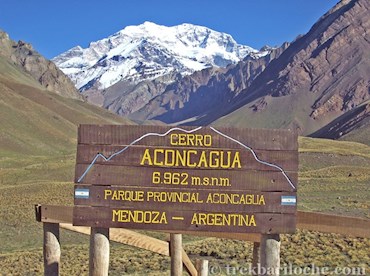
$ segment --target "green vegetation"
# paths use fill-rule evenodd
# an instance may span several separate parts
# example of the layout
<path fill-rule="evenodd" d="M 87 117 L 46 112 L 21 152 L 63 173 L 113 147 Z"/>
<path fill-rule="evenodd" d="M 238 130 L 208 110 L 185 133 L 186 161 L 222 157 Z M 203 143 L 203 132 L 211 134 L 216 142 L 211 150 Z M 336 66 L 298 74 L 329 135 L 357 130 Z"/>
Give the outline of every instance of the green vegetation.
<path fill-rule="evenodd" d="M 15 82 L 9 77 L 0 78 L 0 259 L 0 275 L 41 275 L 43 270 L 42 257 L 42 225 L 36 222 L 34 216 L 34 204 L 73 205 L 73 183 L 77 127 L 78 123 L 125 124 L 130 122 L 98 108 L 79 101 L 64 98 L 43 90 L 27 76 L 23 76 L 22 82 Z M 360 216 L 369 218 L 370 147 L 359 143 L 300 138 L 299 209 L 304 210 L 312 210 Z M 282 235 L 282 262 L 304 267 L 312 263 L 324 266 L 365 266 L 369 270 L 370 262 L 368 251 L 370 244 L 369 240 L 331 234 L 303 231 L 298 231 L 293 235 Z M 211 265 L 221 265 L 244 266 L 251 261 L 252 243 L 225 239 L 184 237 L 185 248 L 191 258 L 208 258 Z M 112 242 L 110 275 L 159 275 L 168 274 L 170 259 L 167 257 Z M 62 275 L 86 275 L 88 266 L 88 237 L 62 230 L 61 234 L 62 254 Z M 1 61 L 0 67 L 11 67 L 10 73 L 17 77 L 18 69 Z M 162 236 L 155 232 L 154 236 Z"/>
<path fill-rule="evenodd" d="M 17 250 L 22 250 L 40 246 L 40 225 L 35 224 L 33 207 L 35 203 L 73 204 L 72 198 L 73 194 L 71 182 L 73 181 L 77 132 L 77 126 L 84 123 L 105 124 L 132 124 L 131 122 L 112 113 L 81 101 L 62 97 L 54 93 L 45 90 L 34 80 L 19 68 L 0 57 L 0 72 L 4 72 L 0 77 L 0 208 L 0 217 L 2 224 L 0 230 L 1 252 L 7 252 Z"/>
<path fill-rule="evenodd" d="M 264 103 L 261 103 L 259 99 L 241 107 L 211 123 L 216 126 L 225 126 L 257 128 L 288 128 L 292 126 L 299 127 L 304 129 L 304 135 L 307 135 L 319 127 L 318 123 L 307 116 L 311 111 L 307 110 L 307 106 L 309 106 L 315 102 L 315 95 L 311 93 L 304 93 L 300 94 L 293 94 L 282 97 L 277 97 L 267 96 L 263 99 Z M 258 113 L 254 110 L 253 106 L 262 106 Z M 329 123 L 332 118 L 328 118 L 324 123 Z M 266 104 L 267 108 L 262 107 Z M 249 120 L 248 118 L 254 118 Z"/>
<path fill-rule="evenodd" d="M 367 117 L 364 121 L 361 126 L 356 129 L 355 129 L 346 135 L 340 138 L 342 139 L 340 140 L 355 141 L 368 145 L 370 145 L 370 117 Z"/>
<path fill-rule="evenodd" d="M 85 123 L 109 124 L 132 124 L 131 122 L 107 111 L 78 100 L 68 99 L 47 91 L 32 86 L 14 82 L 0 76 L 0 153 L 2 157 L 17 154 L 28 156 L 46 155 L 47 156 L 68 154 L 72 154 L 76 140 L 77 125 Z"/>
<path fill-rule="evenodd" d="M 300 138 L 299 143 L 300 150 L 299 197 L 300 201 L 299 206 L 301 210 L 321 211 L 339 214 L 360 216 L 370 218 L 369 209 L 370 183 L 370 147 L 366 145 L 358 143 L 341 141 L 334 141 L 322 139 Z"/>
<path fill-rule="evenodd" d="M 5 79 L 16 83 L 20 83 L 26 85 L 41 89 L 43 89 L 41 85 L 36 81 L 30 75 L 25 72 L 15 64 L 10 62 L 8 59 L 0 55 L 0 70 L 2 79 Z"/>
<path fill-rule="evenodd" d="M 0 231 L 0 266 L 4 274 L 23 275 L 38 275 L 42 273 L 42 226 L 35 221 L 33 207 L 36 203 L 69 205 L 73 205 L 73 178 L 75 159 L 74 153 L 61 155 L 54 153 L 48 156 L 24 156 L 20 158 L 15 155 L 2 156 L 0 163 L 0 220 L 2 224 Z M 370 164 L 369 147 L 364 145 L 350 142 L 340 142 L 307 138 L 300 138 L 300 163 L 299 206 L 300 210 L 311 210 L 369 217 L 369 189 L 370 173 L 368 169 Z M 369 239 L 346 237 L 339 235 L 305 231 L 298 231 L 293 235 L 282 235 L 282 262 L 304 267 L 312 263 L 318 266 L 364 266 L 369 270 L 370 262 L 368 251 L 370 244 Z M 211 266 L 244 266 L 251 262 L 252 243 L 247 242 L 210 238 L 200 238 L 184 236 L 185 248 L 191 258 L 208 258 Z M 131 274 L 136 275 L 159 275 L 168 274 L 170 261 L 167 257 L 124 245 L 113 243 L 111 253 L 111 275 Z M 88 237 L 62 230 L 61 234 L 62 252 L 62 275 L 87 274 L 88 264 Z"/>

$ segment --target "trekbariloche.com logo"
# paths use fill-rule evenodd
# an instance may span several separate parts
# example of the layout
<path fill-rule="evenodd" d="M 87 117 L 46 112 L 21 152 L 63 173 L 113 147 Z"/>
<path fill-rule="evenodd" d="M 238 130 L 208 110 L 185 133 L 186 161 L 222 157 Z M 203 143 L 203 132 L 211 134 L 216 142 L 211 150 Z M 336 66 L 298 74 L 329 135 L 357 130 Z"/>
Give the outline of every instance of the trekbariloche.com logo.
<path fill-rule="evenodd" d="M 366 266 L 352 267 L 320 267 L 313 264 L 309 265 L 305 267 L 298 267 L 290 263 L 282 265 L 276 272 L 273 268 L 268 268 L 262 267 L 259 263 L 257 266 L 253 267 L 251 263 L 244 266 L 220 265 L 214 264 L 210 265 L 209 270 L 209 275 L 366 275 Z"/>

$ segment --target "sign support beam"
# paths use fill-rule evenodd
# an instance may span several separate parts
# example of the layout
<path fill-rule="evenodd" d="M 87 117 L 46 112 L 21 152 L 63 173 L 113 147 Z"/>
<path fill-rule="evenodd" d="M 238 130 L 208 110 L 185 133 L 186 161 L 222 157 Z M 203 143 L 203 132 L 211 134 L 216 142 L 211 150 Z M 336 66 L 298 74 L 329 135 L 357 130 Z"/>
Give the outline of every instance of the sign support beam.
<path fill-rule="evenodd" d="M 280 234 L 265 234 L 261 236 L 260 253 L 260 259 L 261 269 L 262 275 L 280 275 L 279 271 L 280 271 Z"/>
<path fill-rule="evenodd" d="M 183 272 L 182 251 L 182 234 L 170 234 L 170 247 L 171 267 L 171 276 L 181 276 Z"/>
<path fill-rule="evenodd" d="M 89 266 L 89 276 L 108 276 L 109 264 L 109 253 L 110 249 L 109 240 L 109 228 L 98 228 L 92 227 L 90 237 L 90 243 Z"/>
<path fill-rule="evenodd" d="M 43 243 L 44 268 L 44 275 L 57 276 L 59 275 L 60 262 L 61 252 L 59 238 L 59 223 L 48 223 L 44 222 L 43 225 L 44 236 L 43 237 L 44 242 Z"/>

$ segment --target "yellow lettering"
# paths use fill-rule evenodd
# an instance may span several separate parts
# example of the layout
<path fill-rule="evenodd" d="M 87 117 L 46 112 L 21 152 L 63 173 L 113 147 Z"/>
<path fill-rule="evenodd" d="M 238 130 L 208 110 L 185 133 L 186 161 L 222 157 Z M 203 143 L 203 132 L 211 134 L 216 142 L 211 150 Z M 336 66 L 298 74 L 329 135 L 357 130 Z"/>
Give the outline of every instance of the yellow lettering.
<path fill-rule="evenodd" d="M 114 200 L 118 200 L 118 198 L 117 194 L 118 194 L 116 190 L 113 194 L 111 199 Z"/>
<path fill-rule="evenodd" d="M 213 198 L 214 198 L 212 193 L 209 193 L 207 197 L 206 203 L 209 203 L 213 204 L 214 203 Z"/>
<path fill-rule="evenodd" d="M 170 136 L 170 144 L 175 146 L 178 145 L 178 134 L 174 133 L 173 132 Z"/>
<path fill-rule="evenodd" d="M 140 163 L 140 165 L 145 165 L 145 162 L 147 162 L 147 165 L 151 165 L 152 167 L 153 163 L 154 162 L 152 162 L 150 154 L 149 149 L 145 149 L 144 154 Z"/>
<path fill-rule="evenodd" d="M 251 214 L 249 224 L 252 226 L 256 227 L 257 226 L 255 221 L 255 217 L 256 216 L 252 215 Z"/>
<path fill-rule="evenodd" d="M 212 145 L 212 136 L 210 135 L 192 134 L 176 133 L 172 133 L 170 136 L 170 144 L 174 146 L 194 146 L 207 147 L 211 147 Z"/>
<path fill-rule="evenodd" d="M 192 217 L 191 224 L 199 225 L 222 226 L 226 225 L 229 226 L 252 227 L 250 226 L 256 227 L 257 225 L 256 224 L 254 215 L 242 214 L 234 214 L 212 213 L 194 213 Z"/>
<path fill-rule="evenodd" d="M 132 201 L 144 201 L 144 191 L 123 190 L 104 190 L 104 199 L 107 200 L 111 199 L 109 200 Z"/>
<path fill-rule="evenodd" d="M 165 151 L 165 160 L 164 162 L 166 166 L 174 166 L 175 164 L 175 152 L 176 151 L 172 150 L 169 149 Z"/>
<path fill-rule="evenodd" d="M 203 140 L 204 146 L 209 147 L 212 145 L 212 136 L 210 135 L 204 135 Z"/>
<path fill-rule="evenodd" d="M 176 167 L 180 166 L 192 168 L 220 168 L 224 169 L 235 168 L 241 168 L 240 153 L 238 152 L 233 153 L 232 151 L 218 151 L 214 150 L 210 151 L 187 150 L 183 149 L 182 150 L 164 149 L 145 149 L 145 150 L 140 163 L 142 165 L 159 166 L 172 167 Z M 220 182 L 220 186 L 230 186 L 226 184 L 228 183 L 221 184 Z"/>
<path fill-rule="evenodd" d="M 241 168 L 240 155 L 240 153 L 238 152 L 236 152 L 234 158 L 233 162 L 231 166 L 233 168 Z"/>
<path fill-rule="evenodd" d="M 205 151 L 202 151 L 197 167 L 201 167 L 206 168 L 208 167 L 206 153 Z"/>
<path fill-rule="evenodd" d="M 117 217 L 118 215 L 119 217 L 119 212 L 120 214 L 119 210 L 113 210 L 112 213 L 112 222 L 115 222 Z"/>
<path fill-rule="evenodd" d="M 112 222 L 132 223 L 147 224 L 168 224 L 168 222 L 166 212 L 154 211 L 129 210 L 112 210 Z"/>
<path fill-rule="evenodd" d="M 185 146 L 187 145 L 186 140 L 186 134 L 178 134 L 179 138 L 179 142 L 178 140 L 179 145 Z"/>
<path fill-rule="evenodd" d="M 186 162 L 187 158 L 186 151 L 183 151 L 181 155 L 181 152 L 177 151 L 176 152 L 176 161 L 175 166 L 184 166 L 184 167 L 186 166 Z"/>
<path fill-rule="evenodd" d="M 264 195 L 261 195 L 259 202 L 258 206 L 259 205 L 265 205 L 265 202 Z"/>
<path fill-rule="evenodd" d="M 195 167 L 198 165 L 195 163 L 191 163 L 191 155 L 196 155 L 197 153 L 197 151 L 195 150 L 191 150 L 187 151 L 187 166 L 193 168 L 191 167 Z"/>
<path fill-rule="evenodd" d="M 196 145 L 203 146 L 203 136 L 201 135 L 196 135 Z"/>
<path fill-rule="evenodd" d="M 166 203 L 167 202 L 171 202 L 190 203 L 203 203 L 203 201 L 200 197 L 200 193 L 184 192 L 156 192 L 148 191 L 147 194 L 147 201 L 160 202 Z"/>
<path fill-rule="evenodd" d="M 198 225 L 199 224 L 198 219 L 198 215 L 197 217 L 194 213 L 191 221 L 192 226 L 193 225 Z"/>
<path fill-rule="evenodd" d="M 158 153 L 162 153 L 163 155 L 164 150 L 162 149 L 155 149 L 154 152 L 154 160 L 153 164 L 156 166 L 161 166 L 163 165 L 163 161 L 160 161 L 159 163 L 158 158 Z"/>
<path fill-rule="evenodd" d="M 208 214 L 200 213 L 199 214 L 199 224 L 203 225 L 207 225 L 206 221 L 207 215 Z"/>
<path fill-rule="evenodd" d="M 210 151 L 210 167 L 213 168 L 218 168 L 219 166 L 219 152 L 217 151 Z"/>
<path fill-rule="evenodd" d="M 112 190 L 104 190 L 104 198 L 105 200 L 112 194 Z"/>
<path fill-rule="evenodd" d="M 194 140 L 195 138 L 194 134 L 187 134 L 187 145 L 190 146 L 194 146 L 197 144 L 194 144 Z"/>
<path fill-rule="evenodd" d="M 225 204 L 244 205 L 265 205 L 265 202 L 264 195 L 245 194 L 231 193 L 209 193 L 207 196 L 206 203 L 213 204 Z"/>
<path fill-rule="evenodd" d="M 227 157 L 224 157 L 224 153 L 226 152 L 221 151 L 220 154 L 220 164 L 221 168 L 230 168 L 230 164 L 231 160 L 230 161 L 231 152 L 228 151 L 227 153 Z"/>

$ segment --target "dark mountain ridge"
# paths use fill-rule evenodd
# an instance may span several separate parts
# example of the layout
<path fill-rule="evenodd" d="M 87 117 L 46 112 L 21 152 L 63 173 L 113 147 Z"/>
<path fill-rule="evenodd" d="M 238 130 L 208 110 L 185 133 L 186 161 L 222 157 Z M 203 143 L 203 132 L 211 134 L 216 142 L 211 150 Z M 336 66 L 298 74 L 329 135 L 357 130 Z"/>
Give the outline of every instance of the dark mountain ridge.
<path fill-rule="evenodd" d="M 17 42 L 10 39 L 8 34 L 0 30 L 0 56 L 17 66 L 27 74 L 36 80 L 41 85 L 48 90 L 56 93 L 62 96 L 78 99 L 84 99 L 75 87 L 71 80 L 52 62 L 46 59 L 35 50 L 33 49 L 32 45 L 21 40 Z"/>
<path fill-rule="evenodd" d="M 173 82 L 161 86 L 162 91 L 156 90 L 156 96 L 146 104 L 127 115 L 140 122 L 153 119 L 162 121 L 168 124 L 201 125 L 213 124 L 218 126 L 231 125 L 238 127 L 296 128 L 300 134 L 331 138 L 340 138 L 360 127 L 366 130 L 369 113 L 367 106 L 370 95 L 370 43 L 370 23 L 369 0 L 346 0 L 340 2 L 316 22 L 307 34 L 299 36 L 290 44 L 286 43 L 277 49 L 269 49 L 270 54 L 258 58 L 251 55 L 236 65 L 232 65 L 224 69 L 206 69 L 188 76 L 175 78 Z M 333 131 L 333 127 L 338 125 L 338 120 L 345 126 L 352 125 L 347 130 L 341 127 Z M 355 119 L 351 116 L 362 109 Z"/>
<path fill-rule="evenodd" d="M 6 164 L 8 157 L 21 160 L 30 156 L 48 156 L 73 154 L 76 147 L 76 133 L 78 124 L 132 124 L 132 122 L 106 110 L 97 107 L 81 100 L 81 96 L 66 76 L 52 63 L 34 51 L 31 45 L 23 42 L 12 42 L 6 33 L 0 33 L 0 155 Z"/>
<path fill-rule="evenodd" d="M 280 55 L 289 44 L 284 44 L 281 48 L 270 49 L 268 55 L 258 58 L 250 55 L 236 65 L 231 65 L 226 68 L 210 68 L 196 72 L 191 75 L 179 78 L 177 81 L 165 86 L 163 92 L 152 100 L 145 106 L 139 110 L 129 115 L 129 117 L 135 120 L 148 120 L 153 119 L 162 121 L 168 124 L 178 124 L 182 122 L 186 122 L 186 124 L 203 117 L 212 112 L 218 113 L 226 106 L 242 91 L 249 87 L 256 77 L 267 67 L 269 63 Z"/>
<path fill-rule="evenodd" d="M 288 110 L 292 113 L 288 122 L 285 117 L 275 127 L 295 127 L 299 129 L 300 133 L 306 135 L 316 131 L 347 112 L 352 110 L 370 99 L 370 55 L 370 36 L 369 32 L 370 22 L 369 1 L 363 0 L 354 0 L 352 1 L 342 1 L 318 21 L 307 34 L 297 39 L 277 58 L 272 61 L 263 72 L 226 107 L 221 115 L 225 117 L 215 122 L 217 124 L 224 124 L 236 117 L 244 115 L 249 117 L 253 122 L 253 114 L 261 118 L 268 115 L 272 115 L 270 110 L 273 105 L 279 104 L 283 101 L 298 105 L 300 110 Z M 208 124 L 218 119 L 221 114 L 211 113 L 207 116 L 193 123 L 195 124 Z M 283 113 L 287 111 L 282 108 L 279 112 Z M 241 125 L 250 122 L 245 120 Z M 363 117 L 370 115 L 366 112 Z"/>
<path fill-rule="evenodd" d="M 296 128 L 301 135 L 310 135 L 315 137 L 342 138 L 351 132 L 359 130 L 366 132 L 368 126 L 370 91 L 370 23 L 369 0 L 342 0 L 314 24 L 307 34 L 298 36 L 292 43 L 286 43 L 278 48 L 266 48 L 257 53 L 248 54 L 243 61 L 224 68 L 207 68 L 186 76 L 176 73 L 167 74 L 155 79 L 136 82 L 122 81 L 103 89 L 92 89 L 82 92 L 90 102 L 140 123 L 146 123 L 153 120 L 173 125 L 207 125 L 266 128 Z M 69 80 L 48 61 L 44 61 L 28 44 L 21 42 L 11 42 L 7 36 L 2 34 L 0 55 L 5 56 L 49 90 L 56 91 L 69 97 L 80 98 Z"/>

